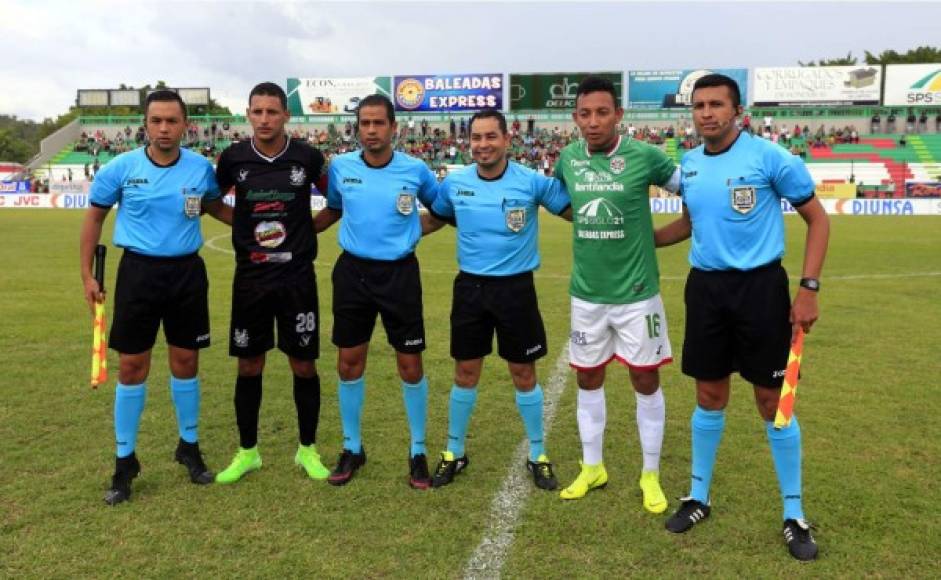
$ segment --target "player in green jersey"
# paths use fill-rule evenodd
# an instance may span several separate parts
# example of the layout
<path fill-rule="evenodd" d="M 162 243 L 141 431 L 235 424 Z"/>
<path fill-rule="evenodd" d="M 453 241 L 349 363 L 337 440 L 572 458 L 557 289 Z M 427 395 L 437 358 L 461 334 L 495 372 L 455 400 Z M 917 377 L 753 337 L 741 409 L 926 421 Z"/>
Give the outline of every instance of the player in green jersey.
<path fill-rule="evenodd" d="M 659 464 L 666 412 L 657 368 L 673 360 L 665 314 L 659 291 L 659 272 L 656 258 L 648 192 L 651 184 L 676 192 L 680 173 L 671 159 L 655 147 L 616 132 L 624 114 L 612 82 L 589 75 L 578 85 L 573 118 L 584 138 L 563 148 L 554 172 L 565 184 L 571 196 L 573 215 L 573 267 L 571 279 L 571 326 L 570 365 L 577 370 L 578 387 L 577 419 L 583 450 L 582 470 L 574 482 L 560 493 L 563 499 L 581 499 L 589 490 L 605 486 L 608 479 L 602 460 L 603 437 L 606 421 L 604 386 L 606 365 L 615 358 L 628 367 L 637 402 L 636 415 L 643 457 L 643 469 L 640 480 L 644 508 L 653 513 L 663 513 L 668 505 L 659 483 Z"/>

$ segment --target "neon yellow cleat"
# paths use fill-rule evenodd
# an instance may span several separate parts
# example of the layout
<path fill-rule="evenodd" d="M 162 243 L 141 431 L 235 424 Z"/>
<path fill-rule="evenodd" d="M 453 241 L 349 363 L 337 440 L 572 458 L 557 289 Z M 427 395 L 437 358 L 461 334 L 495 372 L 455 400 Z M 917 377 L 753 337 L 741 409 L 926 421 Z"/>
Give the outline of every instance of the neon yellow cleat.
<path fill-rule="evenodd" d="M 652 513 L 657 514 L 663 513 L 668 508 L 668 503 L 659 483 L 659 472 L 655 471 L 643 471 L 639 481 L 639 485 L 643 494 L 643 505 L 646 510 Z"/>
<path fill-rule="evenodd" d="M 602 462 L 596 465 L 585 465 L 580 462 L 581 468 L 581 472 L 572 484 L 560 492 L 560 497 L 566 500 L 581 499 L 591 490 L 604 488 L 608 481 L 608 475 Z"/>
<path fill-rule="evenodd" d="M 324 480 L 329 476 L 329 470 L 322 464 L 319 453 L 317 452 L 316 445 L 312 444 L 308 446 L 299 445 L 294 461 L 296 465 L 304 469 L 304 470 L 311 479 Z"/>
<path fill-rule="evenodd" d="M 229 466 L 223 471 L 217 474 L 215 479 L 216 483 L 223 484 L 230 484 L 239 481 L 246 473 L 260 469 L 262 466 L 262 460 L 256 446 L 250 449 L 239 448 L 239 449 Z"/>

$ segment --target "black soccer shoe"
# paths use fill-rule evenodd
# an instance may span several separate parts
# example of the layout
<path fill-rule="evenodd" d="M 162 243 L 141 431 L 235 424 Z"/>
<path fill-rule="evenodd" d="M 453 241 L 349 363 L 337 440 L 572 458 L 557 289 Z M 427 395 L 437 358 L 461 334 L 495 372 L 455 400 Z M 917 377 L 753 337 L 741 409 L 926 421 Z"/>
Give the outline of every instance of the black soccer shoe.
<path fill-rule="evenodd" d="M 418 454 L 409 458 L 409 484 L 413 489 L 426 490 L 431 487 L 431 478 L 429 474 L 427 459 L 425 454 Z"/>
<path fill-rule="evenodd" d="M 681 505 L 677 511 L 668 519 L 665 525 L 666 529 L 673 533 L 683 533 L 689 530 L 695 525 L 709 516 L 711 510 L 710 506 L 690 497 L 680 498 Z"/>
<path fill-rule="evenodd" d="M 545 490 L 550 491 L 555 490 L 558 486 L 557 480 L 553 472 L 552 465 L 543 454 L 534 462 L 527 459 L 527 468 L 531 473 L 536 487 Z"/>
<path fill-rule="evenodd" d="M 140 464 L 134 453 L 124 458 L 116 458 L 115 472 L 112 478 L 111 486 L 107 491 L 104 498 L 105 503 L 111 506 L 114 506 L 130 499 L 131 493 L 131 481 L 140 474 Z"/>
<path fill-rule="evenodd" d="M 469 460 L 466 454 L 459 458 L 455 458 L 452 452 L 442 452 L 442 458 L 437 467 L 432 480 L 432 487 L 436 488 L 445 486 L 451 483 L 456 475 L 464 470 L 469 464 Z"/>
<path fill-rule="evenodd" d="M 813 526 L 803 520 L 793 519 L 786 519 L 783 525 L 783 533 L 790 555 L 800 561 L 810 561 L 816 559 L 818 552 L 818 547 L 811 533 Z"/>
<path fill-rule="evenodd" d="M 362 447 L 360 453 L 356 453 L 344 448 L 338 459 L 337 465 L 328 478 L 328 483 L 335 486 L 341 486 L 346 484 L 350 481 L 357 470 L 362 466 L 366 464 L 366 455 L 365 448 Z"/>
<path fill-rule="evenodd" d="M 189 443 L 180 438 L 175 454 L 175 460 L 180 464 L 185 466 L 187 470 L 192 483 L 203 485 L 213 483 L 215 479 L 215 475 L 208 468 L 204 462 L 200 451 L 198 442 L 194 443 Z"/>

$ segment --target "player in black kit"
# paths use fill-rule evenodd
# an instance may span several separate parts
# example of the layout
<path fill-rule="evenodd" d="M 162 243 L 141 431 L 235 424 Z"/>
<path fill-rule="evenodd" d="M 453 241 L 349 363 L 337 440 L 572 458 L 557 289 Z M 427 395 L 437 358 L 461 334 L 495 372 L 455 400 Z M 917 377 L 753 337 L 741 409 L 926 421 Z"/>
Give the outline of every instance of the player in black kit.
<path fill-rule="evenodd" d="M 322 465 L 315 443 L 320 407 L 320 381 L 314 364 L 319 355 L 319 305 L 313 263 L 318 249 L 310 206 L 311 186 L 321 180 L 325 157 L 302 140 L 293 140 L 285 133 L 284 125 L 290 118 L 285 93 L 277 84 L 265 82 L 253 88 L 249 97 L 248 119 L 253 129 L 253 138 L 233 145 L 223 152 L 217 165 L 217 179 L 223 193 L 234 186 L 235 200 L 232 240 L 236 255 L 230 334 L 230 355 L 238 358 L 238 374 L 235 390 L 235 410 L 241 445 L 230 466 L 216 476 L 217 483 L 234 483 L 248 472 L 259 469 L 263 463 L 257 447 L 257 428 L 262 395 L 262 374 L 265 364 L 265 353 L 275 346 L 273 322 L 277 324 L 277 347 L 286 354 L 294 375 L 294 396 L 297 412 L 300 444 L 294 461 L 313 479 L 325 479 L 330 472 Z"/>

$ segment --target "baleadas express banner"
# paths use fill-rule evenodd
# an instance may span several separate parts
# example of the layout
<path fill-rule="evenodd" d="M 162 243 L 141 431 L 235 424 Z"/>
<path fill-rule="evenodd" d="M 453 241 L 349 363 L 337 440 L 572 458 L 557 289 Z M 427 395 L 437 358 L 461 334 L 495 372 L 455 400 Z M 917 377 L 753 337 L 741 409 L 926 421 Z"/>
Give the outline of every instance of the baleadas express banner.
<path fill-rule="evenodd" d="M 503 110 L 503 92 L 504 82 L 502 73 L 479 74 L 468 74 L 440 75 L 415 75 L 394 77 L 394 103 L 397 111 L 414 112 L 432 112 L 475 111 L 483 109 Z"/>
<path fill-rule="evenodd" d="M 287 78 L 288 107 L 292 116 L 311 115 L 331 115 L 354 114 L 360 102 L 364 97 L 376 93 L 391 96 L 391 77 L 366 77 L 344 78 L 327 77 L 315 78 Z"/>
<path fill-rule="evenodd" d="M 511 74 L 509 94 L 511 111 L 532 110 L 572 110 L 575 106 L 575 99 L 578 85 L 585 76 L 597 76 L 608 79 L 614 84 L 618 100 L 618 106 L 623 104 L 623 76 L 621 72 L 564 72 L 562 73 L 530 74 Z"/>

